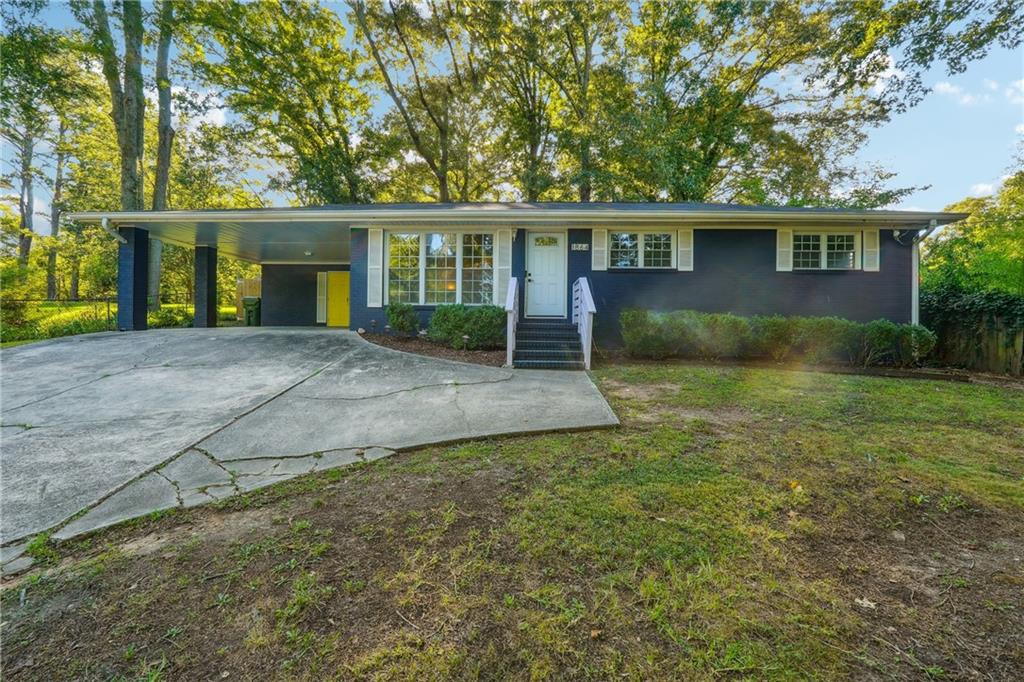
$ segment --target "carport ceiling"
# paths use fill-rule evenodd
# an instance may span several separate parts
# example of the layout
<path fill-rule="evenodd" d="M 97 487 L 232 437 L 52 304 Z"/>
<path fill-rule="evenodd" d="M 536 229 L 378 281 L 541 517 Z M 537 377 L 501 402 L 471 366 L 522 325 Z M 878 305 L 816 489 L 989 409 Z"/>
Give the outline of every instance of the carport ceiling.
<path fill-rule="evenodd" d="M 348 223 L 335 221 L 259 221 L 229 222 L 147 221 L 137 226 L 149 231 L 150 237 L 184 246 L 216 246 L 220 254 L 249 261 L 265 263 L 278 262 L 301 263 L 350 262 L 350 232 Z"/>

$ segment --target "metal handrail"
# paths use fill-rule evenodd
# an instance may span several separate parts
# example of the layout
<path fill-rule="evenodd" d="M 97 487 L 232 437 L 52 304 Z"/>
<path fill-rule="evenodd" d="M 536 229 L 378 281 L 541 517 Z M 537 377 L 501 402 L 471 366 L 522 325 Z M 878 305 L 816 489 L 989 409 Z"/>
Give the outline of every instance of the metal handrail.
<path fill-rule="evenodd" d="M 591 366 L 591 354 L 593 342 L 593 321 L 596 309 L 589 283 L 586 277 L 580 277 L 573 283 L 573 296 L 572 323 L 576 326 L 579 333 L 584 360 L 584 367 L 589 370 Z"/>
<path fill-rule="evenodd" d="M 519 304 L 518 281 L 516 277 L 510 277 L 506 296 L 505 309 L 507 317 L 506 342 L 506 366 L 512 367 L 513 363 L 513 359 L 516 343 L 516 331 L 519 315 Z"/>

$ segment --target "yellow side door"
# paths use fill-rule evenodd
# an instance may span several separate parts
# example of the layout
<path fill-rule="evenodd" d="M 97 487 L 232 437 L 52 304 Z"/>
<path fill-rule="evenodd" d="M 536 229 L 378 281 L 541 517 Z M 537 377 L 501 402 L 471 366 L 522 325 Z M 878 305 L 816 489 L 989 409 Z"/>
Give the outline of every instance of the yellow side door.
<path fill-rule="evenodd" d="M 328 278 L 327 287 L 327 327 L 348 327 L 350 312 L 349 296 L 350 286 L 350 273 L 346 271 L 331 271 L 326 274 Z"/>

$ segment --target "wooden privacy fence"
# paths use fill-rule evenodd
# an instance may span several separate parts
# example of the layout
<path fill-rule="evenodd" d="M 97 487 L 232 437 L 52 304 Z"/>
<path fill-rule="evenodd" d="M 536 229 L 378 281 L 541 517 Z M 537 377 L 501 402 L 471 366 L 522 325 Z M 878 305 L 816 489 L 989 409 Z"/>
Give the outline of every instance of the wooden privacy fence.
<path fill-rule="evenodd" d="M 244 319 L 243 298 L 251 296 L 261 297 L 261 278 L 238 278 L 236 282 L 236 319 L 240 321 Z"/>
<path fill-rule="evenodd" d="M 938 344 L 934 352 L 940 364 L 963 367 L 974 370 L 1022 376 L 1022 367 L 1024 363 L 1024 329 L 1016 328 L 1004 318 L 984 315 L 972 321 L 966 320 L 957 324 L 946 324 L 939 333 Z"/>

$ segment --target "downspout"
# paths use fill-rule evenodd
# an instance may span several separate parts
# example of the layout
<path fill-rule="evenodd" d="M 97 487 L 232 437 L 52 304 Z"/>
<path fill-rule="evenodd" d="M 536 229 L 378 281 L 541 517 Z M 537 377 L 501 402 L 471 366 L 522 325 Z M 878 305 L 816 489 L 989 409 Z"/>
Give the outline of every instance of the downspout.
<path fill-rule="evenodd" d="M 911 323 L 915 325 L 920 324 L 920 305 L 919 300 L 920 278 L 920 243 L 937 229 L 937 221 L 933 218 L 929 223 L 929 227 L 918 233 L 912 241 L 912 298 Z"/>
<path fill-rule="evenodd" d="M 128 244 L 127 239 L 123 236 L 114 228 L 109 225 L 109 219 L 106 217 L 102 217 L 100 223 L 100 227 L 106 232 L 111 235 L 121 243 L 124 244 Z"/>

